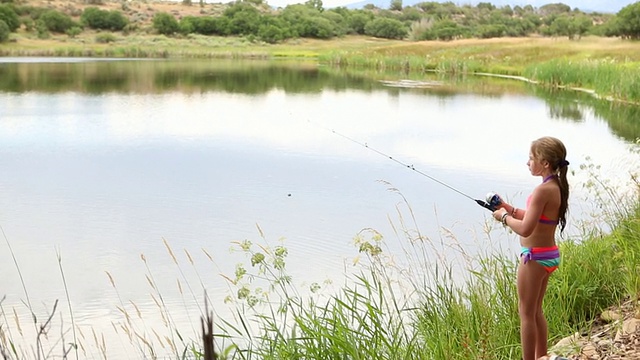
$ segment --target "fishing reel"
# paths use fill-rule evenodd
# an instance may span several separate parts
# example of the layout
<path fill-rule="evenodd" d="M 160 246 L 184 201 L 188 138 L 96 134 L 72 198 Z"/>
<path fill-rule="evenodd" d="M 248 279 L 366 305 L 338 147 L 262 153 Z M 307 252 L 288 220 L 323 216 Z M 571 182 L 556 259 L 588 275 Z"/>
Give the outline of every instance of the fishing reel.
<path fill-rule="evenodd" d="M 491 192 L 489 192 L 486 196 L 486 200 L 483 200 L 475 199 L 476 203 L 482 206 L 491 211 L 493 211 L 497 210 L 497 206 L 498 206 L 502 203 L 500 198 L 498 194 Z"/>

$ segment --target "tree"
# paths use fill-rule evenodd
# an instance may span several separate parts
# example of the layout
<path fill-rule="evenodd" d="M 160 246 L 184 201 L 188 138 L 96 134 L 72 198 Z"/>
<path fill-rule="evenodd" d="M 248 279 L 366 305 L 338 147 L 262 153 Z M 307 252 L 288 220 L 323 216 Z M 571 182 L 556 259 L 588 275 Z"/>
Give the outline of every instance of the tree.
<path fill-rule="evenodd" d="M 328 19 L 320 16 L 312 16 L 314 17 L 303 18 L 301 25 L 298 29 L 298 36 L 305 37 L 321 39 L 328 39 L 334 37 L 336 34 L 336 25 Z"/>
<path fill-rule="evenodd" d="M 496 9 L 495 5 L 489 2 L 479 2 L 476 7 L 480 10 L 484 9 L 490 12 Z"/>
<path fill-rule="evenodd" d="M 86 7 L 80 17 L 80 21 L 85 25 L 90 28 L 95 29 L 108 29 L 107 20 L 107 11 L 100 9 L 96 7 Z"/>
<path fill-rule="evenodd" d="M 10 5 L 0 4 L 0 21 L 2 21 L 8 26 L 10 32 L 16 31 L 20 26 L 20 20 L 17 14 L 14 10 Z"/>
<path fill-rule="evenodd" d="M 48 31 L 56 33 L 64 33 L 71 28 L 78 25 L 67 15 L 56 10 L 50 10 L 40 15 L 39 19 L 44 25 Z"/>
<path fill-rule="evenodd" d="M 257 34 L 260 23 L 262 23 L 261 14 L 254 6 L 249 3 L 237 2 L 227 8 L 223 13 L 223 17 L 226 17 L 229 21 L 229 26 L 228 30 L 230 34 L 239 35 Z"/>
<path fill-rule="evenodd" d="M 502 24 L 490 24 L 486 25 L 482 25 L 478 27 L 477 32 L 477 36 L 481 38 L 497 38 L 502 37 L 506 34 L 507 30 L 506 26 Z"/>
<path fill-rule="evenodd" d="M 396 39 L 404 39 L 407 35 L 408 31 L 404 24 L 400 21 L 395 19 L 387 18 L 376 18 L 365 25 L 365 34 L 368 35 L 381 38 Z"/>
<path fill-rule="evenodd" d="M 109 27 L 109 29 L 115 31 L 119 31 L 125 28 L 129 21 L 121 12 L 114 10 L 113 10 L 108 13 L 107 20 Z"/>
<path fill-rule="evenodd" d="M 389 10 L 396 11 L 402 11 L 403 7 L 403 3 L 402 0 L 392 0 L 390 4 Z"/>
<path fill-rule="evenodd" d="M 633 39 L 640 39 L 640 1 L 633 4 L 627 6 L 621 9 L 618 13 L 616 22 L 618 26 L 618 31 L 621 36 L 626 37 Z"/>
<path fill-rule="evenodd" d="M 3 43 L 8 41 L 10 36 L 11 31 L 10 31 L 9 27 L 4 20 L 0 20 L 0 43 Z"/>
<path fill-rule="evenodd" d="M 441 19 L 443 20 L 438 20 L 433 23 L 430 28 L 417 35 L 417 39 L 422 40 L 436 40 L 436 39 L 448 41 L 458 37 L 462 35 L 463 29 L 455 22 L 449 19 Z"/>
<path fill-rule="evenodd" d="M 312 8 L 317 10 L 321 12 L 324 11 L 323 4 L 322 0 L 309 0 L 305 2 L 305 5 Z"/>
<path fill-rule="evenodd" d="M 263 18 L 263 22 L 260 26 L 257 34 L 259 39 L 265 42 L 273 44 L 280 42 L 289 37 L 290 37 L 290 33 L 289 29 L 287 25 L 281 17 L 271 16 L 267 16 Z"/>
<path fill-rule="evenodd" d="M 88 7 L 83 12 L 80 18 L 82 23 L 93 29 L 97 29 L 117 31 L 123 30 L 129 22 L 127 18 L 120 12 L 115 10 L 111 11 L 103 10 L 96 7 Z"/>
<path fill-rule="evenodd" d="M 160 12 L 155 14 L 152 20 L 153 28 L 161 34 L 168 35 L 172 35 L 179 31 L 179 23 L 170 13 Z"/>
<path fill-rule="evenodd" d="M 365 28 L 367 23 L 373 20 L 374 17 L 372 13 L 367 11 L 361 10 L 355 10 L 351 14 L 347 20 L 348 27 L 355 33 L 361 35 L 365 33 Z"/>

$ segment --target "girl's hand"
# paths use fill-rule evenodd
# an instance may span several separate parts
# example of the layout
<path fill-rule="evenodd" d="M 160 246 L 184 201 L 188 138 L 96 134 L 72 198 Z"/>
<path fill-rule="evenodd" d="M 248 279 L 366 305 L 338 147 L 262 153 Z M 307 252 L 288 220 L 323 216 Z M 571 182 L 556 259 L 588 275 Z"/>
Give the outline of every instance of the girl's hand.
<path fill-rule="evenodd" d="M 500 208 L 493 212 L 493 216 L 496 221 L 502 221 L 504 214 L 508 213 L 505 209 L 501 208 Z"/>

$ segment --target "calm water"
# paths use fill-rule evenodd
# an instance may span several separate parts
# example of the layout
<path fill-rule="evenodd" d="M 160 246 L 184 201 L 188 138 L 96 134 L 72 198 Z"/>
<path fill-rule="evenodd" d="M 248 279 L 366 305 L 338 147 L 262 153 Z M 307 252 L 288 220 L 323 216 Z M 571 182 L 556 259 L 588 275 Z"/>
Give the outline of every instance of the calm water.
<path fill-rule="evenodd" d="M 0 325 L 27 346 L 35 344 L 27 302 L 42 322 L 59 298 L 58 308 L 68 325 L 70 307 L 77 325 L 83 332 L 84 358 L 101 358 L 90 329 L 104 336 L 108 356 L 115 358 L 141 358 L 119 325 L 125 322 L 121 308 L 135 314 L 135 329 L 149 336 L 161 355 L 162 346 L 152 332 L 172 336 L 160 312 L 188 338 L 198 338 L 200 308 L 205 288 L 221 317 L 229 312 L 222 300 L 236 291 L 221 275 L 232 277 L 238 262 L 248 263 L 243 253 L 230 250 L 235 242 L 247 240 L 267 246 L 283 245 L 288 249 L 287 270 L 300 287 L 332 278 L 339 285 L 358 253 L 351 240 L 361 229 L 374 228 L 386 236 L 389 252 L 401 251 L 403 239 L 392 231 L 408 213 L 402 195 L 408 202 L 422 234 L 441 240 L 443 228 L 451 231 L 468 254 L 480 248 L 515 254 L 518 240 L 500 227 L 490 228 L 492 243 L 483 242 L 491 214 L 468 198 L 483 198 L 488 191 L 497 191 L 519 207 L 540 179 L 531 177 L 526 166 L 530 141 L 545 134 L 561 138 L 568 148 L 573 190 L 569 236 L 580 235 L 582 221 L 592 219 L 597 209 L 582 186 L 589 176 L 579 165 L 595 164 L 606 181 L 625 183 L 629 169 L 636 169 L 636 158 L 627 148 L 639 134 L 636 109 L 616 106 L 573 93 L 549 93 L 505 80 L 471 79 L 455 82 L 432 79 L 421 88 L 390 87 L 377 80 L 402 80 L 402 75 L 379 74 L 377 79 L 303 63 L 127 61 L 104 61 L 85 59 L 2 59 L 0 65 L 0 223 L 6 237 L 0 243 L 0 297 L 4 296 Z M 412 165 L 426 176 L 406 168 L 375 151 Z M 15 310 L 21 320 L 22 335 L 12 318 Z M 159 309 L 162 301 L 170 312 Z"/>

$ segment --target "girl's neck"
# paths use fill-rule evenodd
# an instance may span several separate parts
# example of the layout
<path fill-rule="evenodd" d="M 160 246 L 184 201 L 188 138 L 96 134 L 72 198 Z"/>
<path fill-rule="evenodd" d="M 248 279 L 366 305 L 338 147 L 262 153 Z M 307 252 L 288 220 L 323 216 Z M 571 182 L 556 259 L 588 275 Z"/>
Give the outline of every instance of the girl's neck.
<path fill-rule="evenodd" d="M 542 183 L 545 183 L 550 180 L 556 177 L 556 174 L 549 174 L 551 175 L 544 176 L 543 179 Z"/>

